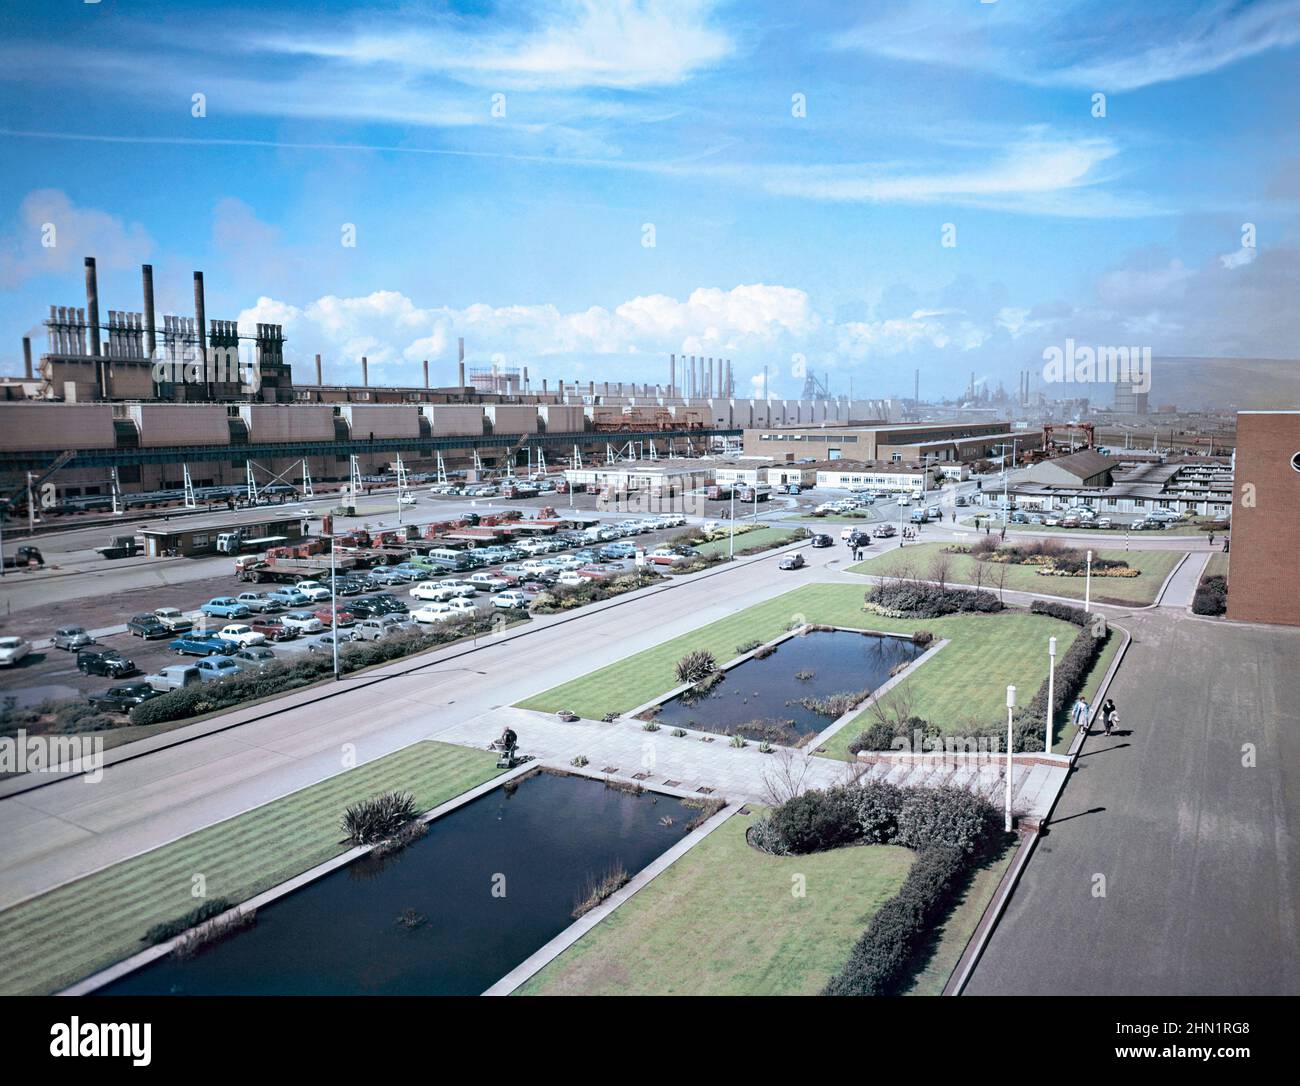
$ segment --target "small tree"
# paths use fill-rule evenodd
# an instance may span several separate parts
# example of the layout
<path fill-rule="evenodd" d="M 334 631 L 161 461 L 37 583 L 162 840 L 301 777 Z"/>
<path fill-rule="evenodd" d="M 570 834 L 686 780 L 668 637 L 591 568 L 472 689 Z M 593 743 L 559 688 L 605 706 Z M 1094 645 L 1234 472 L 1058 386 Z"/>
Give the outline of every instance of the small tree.
<path fill-rule="evenodd" d="M 712 654 L 705 650 L 695 650 L 686 654 L 677 662 L 676 669 L 677 678 L 680 683 L 697 683 L 707 678 L 717 670 L 716 660 Z"/>

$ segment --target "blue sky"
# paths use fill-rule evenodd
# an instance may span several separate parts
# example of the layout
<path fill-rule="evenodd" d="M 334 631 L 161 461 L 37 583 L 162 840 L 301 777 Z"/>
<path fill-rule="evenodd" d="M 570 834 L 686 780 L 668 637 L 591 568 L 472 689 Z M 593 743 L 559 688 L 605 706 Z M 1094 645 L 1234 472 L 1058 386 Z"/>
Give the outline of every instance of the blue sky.
<path fill-rule="evenodd" d="M 1115 3 L 952 0 L 797 5 L 708 3 L 703 0 L 529 4 L 100 2 L 5 8 L 0 60 L 0 284 L 0 361 L 16 371 L 20 335 L 33 331 L 49 303 L 81 304 L 81 257 L 98 256 L 102 307 L 139 309 L 138 263 L 153 262 L 161 309 L 188 313 L 192 269 L 205 269 L 209 317 L 285 323 L 295 361 L 323 352 L 329 377 L 355 380 L 365 353 L 375 380 L 415 381 L 424 357 L 449 381 L 460 334 L 472 359 L 528 365 L 534 377 L 665 381 L 668 351 L 733 357 L 740 388 L 769 364 L 776 392 L 795 394 L 794 357 L 831 374 L 831 389 L 878 395 L 909 393 L 914 367 L 931 393 L 958 392 L 970 372 L 1014 386 L 1020 368 L 1040 368 L 1043 348 L 1065 341 L 1152 347 L 1158 353 L 1294 357 L 1297 352 L 1300 1 Z M 41 247 L 43 224 L 55 224 L 58 245 Z M 356 247 L 340 244 L 345 223 L 356 226 Z"/>

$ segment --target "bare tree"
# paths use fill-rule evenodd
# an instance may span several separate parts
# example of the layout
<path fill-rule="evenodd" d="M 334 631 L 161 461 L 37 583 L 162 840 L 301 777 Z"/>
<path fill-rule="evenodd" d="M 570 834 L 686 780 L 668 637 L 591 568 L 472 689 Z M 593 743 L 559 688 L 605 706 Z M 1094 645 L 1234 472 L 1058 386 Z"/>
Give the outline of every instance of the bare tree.
<path fill-rule="evenodd" d="M 1008 563 L 998 563 L 998 586 L 999 602 L 1003 604 L 1004 600 L 1003 594 L 1006 576 L 1007 576 Z"/>
<path fill-rule="evenodd" d="M 938 584 L 940 590 L 946 590 L 948 580 L 951 574 L 952 564 L 950 555 L 941 549 L 934 555 L 930 565 L 930 579 Z"/>
<path fill-rule="evenodd" d="M 762 795 L 764 803 L 771 807 L 776 807 L 805 792 L 805 780 L 812 767 L 812 759 L 808 754 L 781 746 L 768 761 L 763 773 L 764 788 Z"/>

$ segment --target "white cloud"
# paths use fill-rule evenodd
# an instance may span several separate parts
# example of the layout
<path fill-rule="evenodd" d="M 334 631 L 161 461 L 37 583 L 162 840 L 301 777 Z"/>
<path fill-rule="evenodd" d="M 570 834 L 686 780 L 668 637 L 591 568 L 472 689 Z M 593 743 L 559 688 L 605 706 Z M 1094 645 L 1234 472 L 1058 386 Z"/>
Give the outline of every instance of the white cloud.
<path fill-rule="evenodd" d="M 44 275 L 66 275 L 82 267 L 85 256 L 95 256 L 99 273 L 133 267 L 149 258 L 155 245 L 144 227 L 96 208 L 76 206 L 63 190 L 41 189 L 30 191 L 21 203 L 15 225 L 0 241 L 0 284 L 12 289 L 33 277 Z"/>

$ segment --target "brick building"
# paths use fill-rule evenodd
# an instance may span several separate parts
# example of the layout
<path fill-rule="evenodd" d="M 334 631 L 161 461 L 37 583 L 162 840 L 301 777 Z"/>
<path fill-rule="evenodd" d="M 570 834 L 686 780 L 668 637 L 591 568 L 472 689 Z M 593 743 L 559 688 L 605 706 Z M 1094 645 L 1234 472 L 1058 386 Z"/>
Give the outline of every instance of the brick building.
<path fill-rule="evenodd" d="M 1300 410 L 1240 411 L 1238 420 L 1235 480 L 1233 499 L 1228 609 L 1228 617 L 1235 620 L 1300 625 Z"/>

